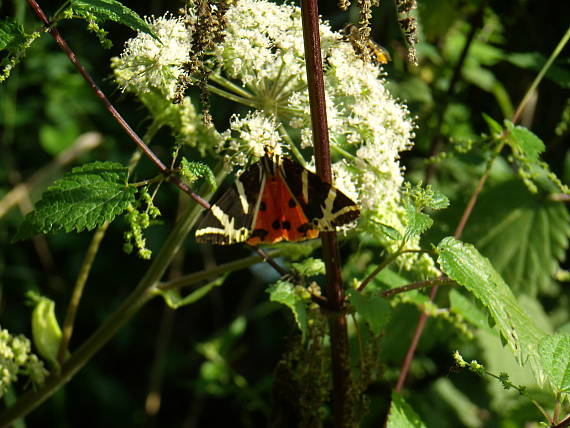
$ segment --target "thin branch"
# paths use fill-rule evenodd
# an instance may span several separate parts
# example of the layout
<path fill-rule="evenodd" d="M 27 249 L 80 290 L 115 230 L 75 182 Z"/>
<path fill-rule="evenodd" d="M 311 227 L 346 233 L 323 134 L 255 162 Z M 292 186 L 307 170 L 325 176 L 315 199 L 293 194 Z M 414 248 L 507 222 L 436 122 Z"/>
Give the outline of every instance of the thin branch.
<path fill-rule="evenodd" d="M 350 374 L 348 360 L 348 337 L 346 316 L 342 311 L 345 302 L 345 298 L 341 275 L 340 260 L 336 232 L 321 232 L 322 246 L 322 252 L 326 270 L 327 299 L 331 307 L 337 311 L 335 316 L 330 316 L 329 321 L 331 348 L 331 357 L 333 384 L 332 399 L 332 417 L 335 428 L 347 427 L 347 414 L 346 410 L 350 387 Z M 307 78 L 308 86 L 316 169 L 317 174 L 325 183 L 332 183 L 332 174 L 325 97 L 319 30 L 319 20 L 317 0 L 301 0 L 301 9 Z"/>
<path fill-rule="evenodd" d="M 211 280 L 212 278 L 220 275 L 249 267 L 263 261 L 263 257 L 259 255 L 255 255 L 206 269 L 187 275 L 182 276 L 169 281 L 158 284 L 156 288 L 163 291 L 193 286 L 197 285 L 204 281 Z M 269 253 L 268 256 L 273 257 L 277 257 L 281 254 L 279 250 L 276 250 Z"/>
<path fill-rule="evenodd" d="M 566 45 L 570 39 L 570 25 L 566 31 L 566 32 L 556 47 L 553 51 L 549 58 L 540 71 L 525 94 L 518 107 L 513 117 L 512 122 L 516 123 L 534 92 L 550 67 L 551 67 L 554 61 Z"/>
<path fill-rule="evenodd" d="M 445 286 L 454 286 L 458 284 L 456 282 L 448 278 L 441 277 L 439 278 L 411 283 L 400 287 L 396 287 L 382 292 L 380 294 L 381 297 L 386 298 L 392 297 L 398 294 L 406 292 L 411 290 L 418 289 L 434 287 Z"/>
<path fill-rule="evenodd" d="M 105 107 L 131 139 L 165 176 L 169 177 L 170 181 L 183 191 L 193 198 L 199 204 L 206 209 L 210 208 L 208 202 L 194 192 L 184 183 L 177 177 L 172 175 L 170 171 L 158 157 L 144 142 L 136 133 L 119 113 L 100 89 L 88 72 L 78 59 L 75 54 L 67 44 L 60 34 L 56 26 L 51 26 L 48 18 L 35 0 L 27 0 L 29 5 L 34 11 L 42 23 L 47 27 L 48 31 L 76 68 L 97 96 L 103 103 Z"/>

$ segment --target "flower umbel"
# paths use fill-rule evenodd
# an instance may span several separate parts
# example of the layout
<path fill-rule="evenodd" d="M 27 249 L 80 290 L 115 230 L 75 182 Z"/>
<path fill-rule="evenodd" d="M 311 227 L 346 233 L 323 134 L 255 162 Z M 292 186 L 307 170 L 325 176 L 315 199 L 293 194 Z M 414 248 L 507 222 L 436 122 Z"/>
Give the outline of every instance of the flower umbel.
<path fill-rule="evenodd" d="M 312 145 L 311 121 L 306 78 L 300 8 L 292 5 L 280 5 L 264 0 L 242 0 L 229 7 L 225 15 L 227 24 L 213 51 L 204 57 L 204 66 L 209 68 L 209 92 L 249 107 L 249 112 L 232 116 L 228 129 L 220 132 L 222 140 L 211 147 L 238 169 L 251 162 L 251 157 L 261 157 L 268 146 L 273 152 L 289 151 L 299 159 L 303 149 Z M 361 204 L 361 227 L 366 228 L 367 218 L 373 218 L 404 233 L 406 214 L 401 201 L 400 190 L 404 180 L 399 158 L 401 152 L 411 147 L 414 134 L 414 126 L 406 106 L 392 97 L 386 88 L 382 68 L 361 59 L 343 34 L 333 31 L 325 21 L 320 26 L 328 121 L 336 186 Z M 148 65 L 155 87 L 162 81 L 162 88 L 175 88 L 178 71 L 186 57 L 173 48 L 181 55 L 170 55 L 167 70 L 159 80 L 153 72 L 164 69 L 156 58 Z M 197 27 L 192 28 L 186 15 L 186 25 L 190 28 L 185 36 L 180 32 L 181 22 L 172 16 L 154 20 L 155 31 L 171 32 L 181 44 L 189 43 Z M 139 35 L 140 41 L 129 41 L 129 47 L 115 64 L 117 77 L 122 75 L 121 67 L 138 64 L 140 74 L 145 74 L 140 61 L 129 58 L 135 51 L 134 47 L 153 42 Z M 382 246 L 395 250 L 399 244 L 369 229 Z M 170 89 L 160 90 L 164 97 L 170 96 Z"/>

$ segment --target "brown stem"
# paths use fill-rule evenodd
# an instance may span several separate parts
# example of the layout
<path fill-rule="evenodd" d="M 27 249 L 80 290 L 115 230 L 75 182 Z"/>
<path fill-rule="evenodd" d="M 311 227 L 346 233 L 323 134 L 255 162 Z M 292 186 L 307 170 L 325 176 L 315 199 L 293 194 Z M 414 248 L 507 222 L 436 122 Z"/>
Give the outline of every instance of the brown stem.
<path fill-rule="evenodd" d="M 456 282 L 448 278 L 439 278 L 411 283 L 400 287 L 396 287 L 382 292 L 381 291 L 380 296 L 384 298 L 392 297 L 398 294 L 417 289 L 450 285 L 456 285 Z"/>
<path fill-rule="evenodd" d="M 426 313 L 422 312 L 419 320 L 411 343 L 407 351 L 397 383 L 395 389 L 397 393 L 400 393 L 407 377 L 411 364 L 413 358 L 418 344 L 420 339 L 428 317 Z M 437 292 L 439 286 L 435 286 L 432 290 L 429 297 L 432 302 Z"/>
<path fill-rule="evenodd" d="M 566 428 L 570 427 L 570 416 L 569 416 L 564 419 L 564 420 L 557 424 L 552 426 L 552 428 Z"/>
<path fill-rule="evenodd" d="M 342 311 L 345 299 L 341 276 L 340 259 L 336 235 L 334 231 L 321 233 L 323 247 L 322 252 L 326 269 L 327 291 L 327 298 L 330 305 L 335 311 L 334 315 L 329 318 L 329 323 L 331 346 L 331 359 L 333 375 L 332 408 L 333 420 L 335 427 L 339 428 L 347 426 L 347 415 L 346 408 L 350 377 L 348 361 L 348 337 L 346 316 Z M 302 0 L 301 5 L 304 45 L 314 147 L 316 170 L 318 176 L 326 183 L 332 183 L 332 176 L 326 107 L 319 30 L 319 21 L 317 0 Z"/>

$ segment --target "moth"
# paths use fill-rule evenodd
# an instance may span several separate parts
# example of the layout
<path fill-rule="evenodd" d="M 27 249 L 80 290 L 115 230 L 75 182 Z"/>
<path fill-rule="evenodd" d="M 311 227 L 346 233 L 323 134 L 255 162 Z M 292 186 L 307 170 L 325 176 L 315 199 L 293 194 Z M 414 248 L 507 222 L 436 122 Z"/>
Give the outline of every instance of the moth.
<path fill-rule="evenodd" d="M 282 241 L 301 241 L 318 237 L 321 231 L 331 231 L 358 218 L 360 214 L 359 206 L 339 190 L 333 186 L 324 182 L 316 175 L 288 157 L 273 155 L 265 155 L 260 161 L 251 165 L 235 180 L 234 184 L 213 203 L 210 209 L 204 212 L 197 226 L 195 234 L 196 242 L 226 245 L 244 242 L 250 245 L 270 244 Z"/>

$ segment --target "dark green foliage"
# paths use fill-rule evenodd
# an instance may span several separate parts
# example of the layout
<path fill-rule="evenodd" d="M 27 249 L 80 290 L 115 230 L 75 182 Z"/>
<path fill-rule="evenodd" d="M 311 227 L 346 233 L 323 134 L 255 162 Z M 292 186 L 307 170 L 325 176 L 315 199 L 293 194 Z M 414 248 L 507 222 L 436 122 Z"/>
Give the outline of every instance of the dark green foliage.
<path fill-rule="evenodd" d="M 14 238 L 15 241 L 32 237 L 39 234 L 91 230 L 113 220 L 124 211 L 134 202 L 135 188 L 127 184 L 127 169 L 120 164 L 112 162 L 95 162 L 74 169 L 49 187 L 44 193 L 41 200 L 37 203 L 34 211 L 27 215 Z"/>

